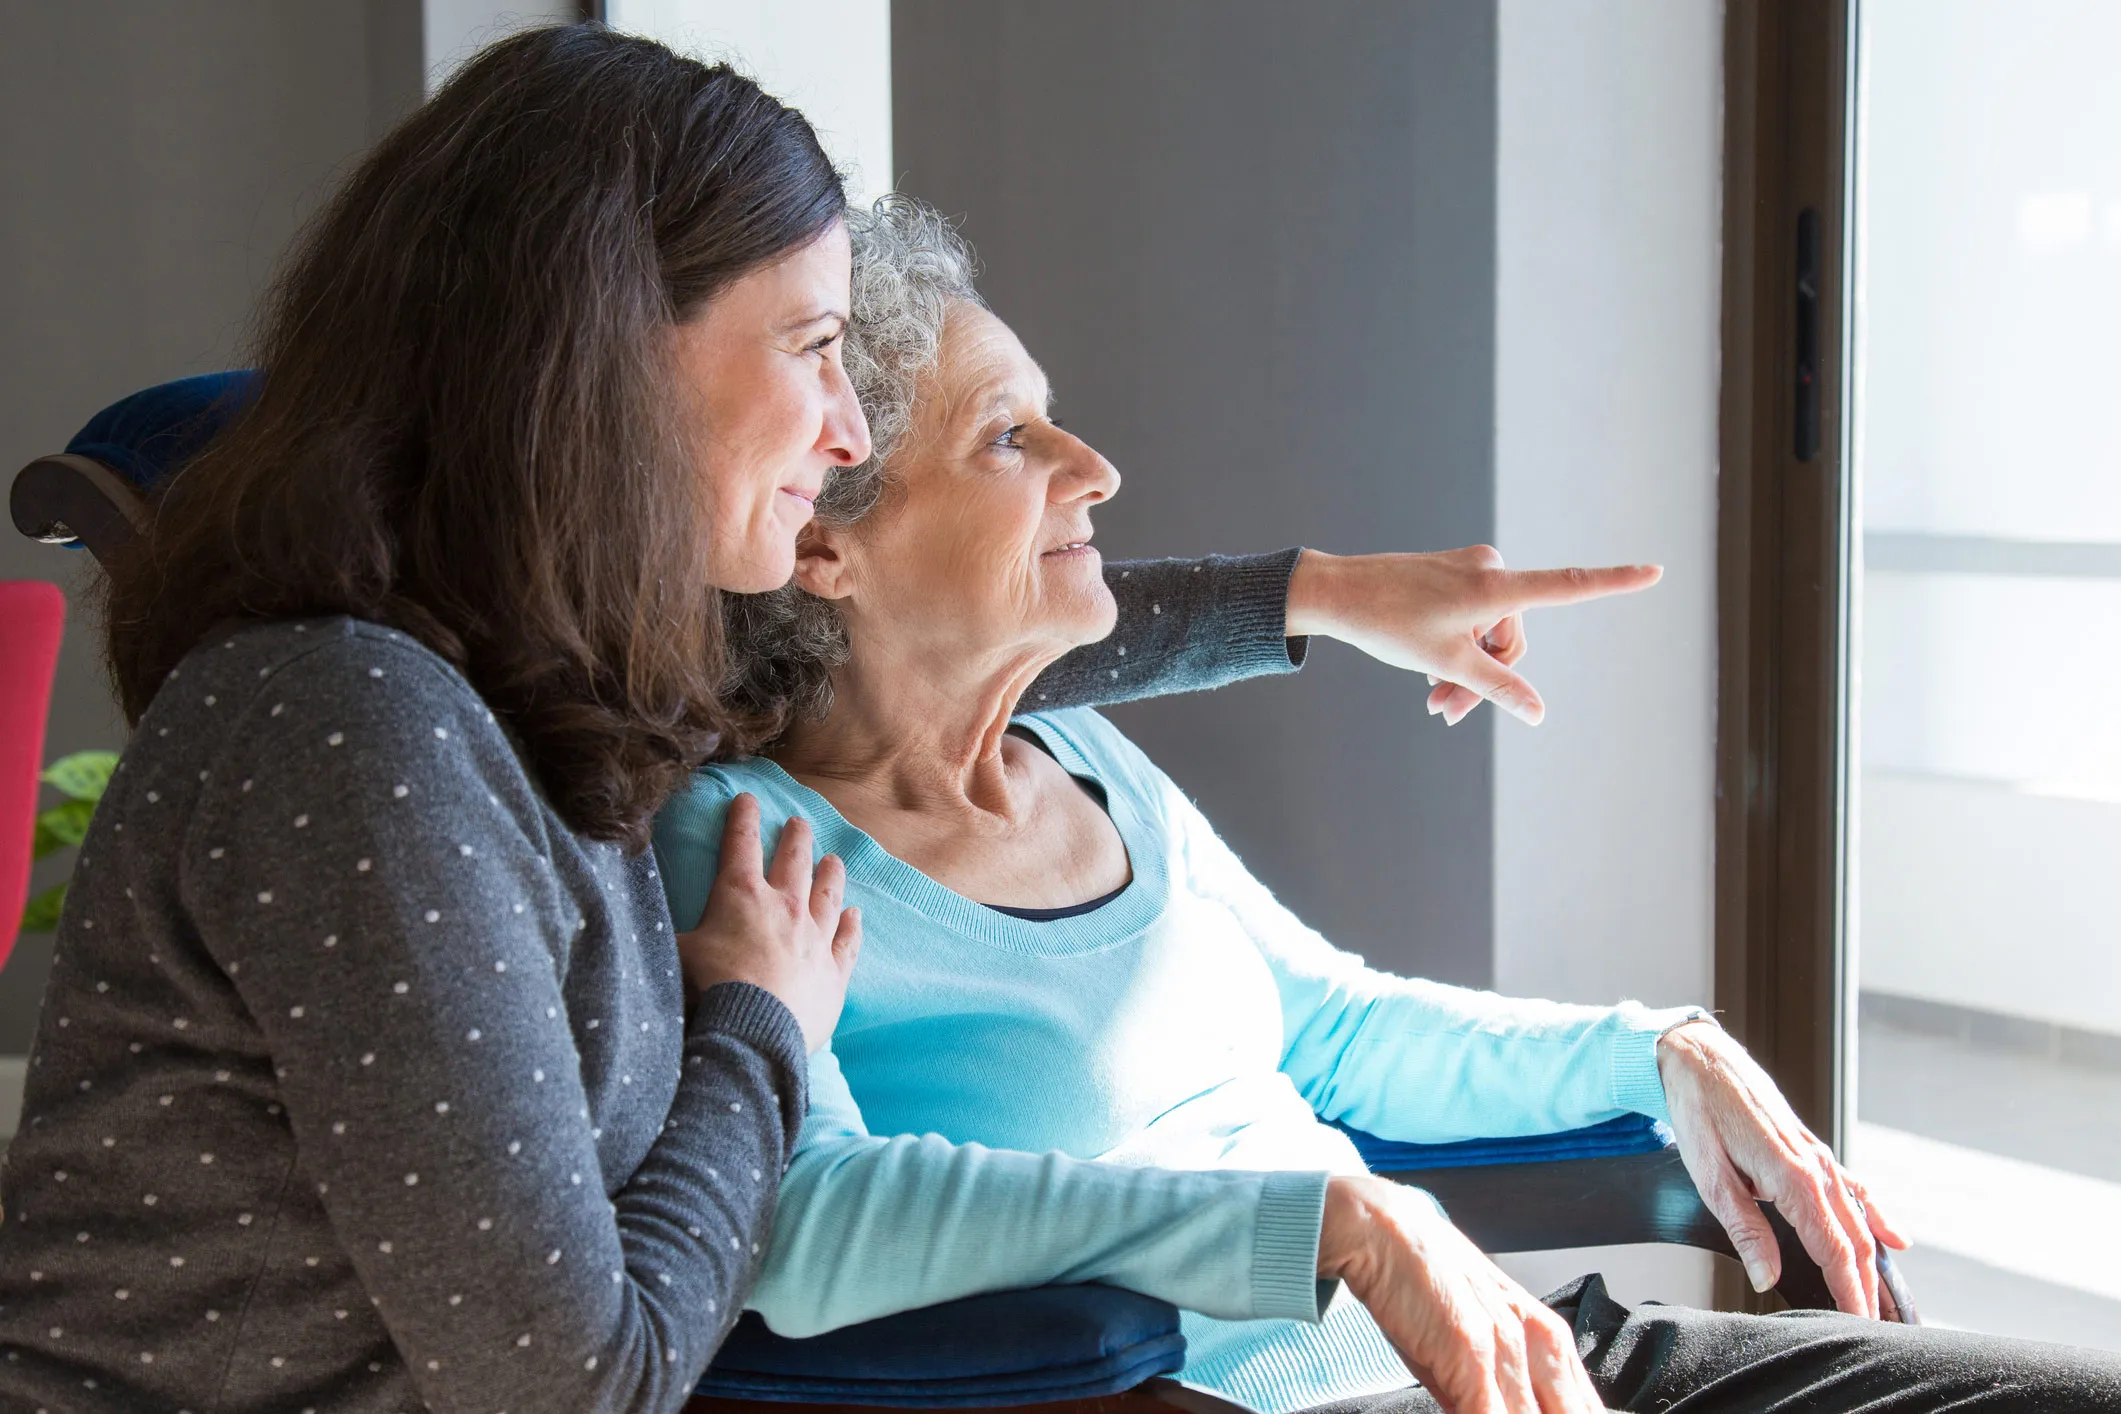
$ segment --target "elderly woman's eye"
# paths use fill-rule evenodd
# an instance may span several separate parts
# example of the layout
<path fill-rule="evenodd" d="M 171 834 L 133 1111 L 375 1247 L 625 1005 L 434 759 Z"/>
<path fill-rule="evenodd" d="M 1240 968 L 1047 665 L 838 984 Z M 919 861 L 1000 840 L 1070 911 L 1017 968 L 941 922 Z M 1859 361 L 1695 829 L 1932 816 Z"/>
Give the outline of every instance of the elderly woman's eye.
<path fill-rule="evenodd" d="M 1025 445 L 1022 440 L 1022 434 L 1027 430 L 1028 424 L 1017 424 L 1010 427 L 995 440 L 994 445 L 1011 449 L 1022 450 Z"/>

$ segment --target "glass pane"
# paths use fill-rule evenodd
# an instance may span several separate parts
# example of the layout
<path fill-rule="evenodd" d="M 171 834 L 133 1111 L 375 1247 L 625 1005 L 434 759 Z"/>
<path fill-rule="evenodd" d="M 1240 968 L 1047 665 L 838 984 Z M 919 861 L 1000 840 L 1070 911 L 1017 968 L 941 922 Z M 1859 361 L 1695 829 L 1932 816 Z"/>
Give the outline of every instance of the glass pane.
<path fill-rule="evenodd" d="M 2121 7 L 2108 0 L 1865 0 L 1860 8 L 1855 399 L 1862 570 L 1858 606 L 1855 942 L 1858 1095 L 1852 1157 L 1921 1244 L 1903 1262 L 1926 1317 L 1945 1324 L 2121 1349 L 2121 393 L 2121 86 L 2111 82 L 2112 55 L 2121 52 Z"/>

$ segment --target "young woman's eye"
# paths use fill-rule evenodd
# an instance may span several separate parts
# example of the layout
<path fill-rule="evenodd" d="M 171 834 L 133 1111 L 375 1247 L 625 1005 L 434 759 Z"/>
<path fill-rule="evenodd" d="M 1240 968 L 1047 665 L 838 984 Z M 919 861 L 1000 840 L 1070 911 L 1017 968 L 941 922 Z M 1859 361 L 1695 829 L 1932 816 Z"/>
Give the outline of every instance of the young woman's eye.
<path fill-rule="evenodd" d="M 839 330 L 816 339 L 808 347 L 808 352 L 823 353 L 833 345 L 843 336 Z"/>

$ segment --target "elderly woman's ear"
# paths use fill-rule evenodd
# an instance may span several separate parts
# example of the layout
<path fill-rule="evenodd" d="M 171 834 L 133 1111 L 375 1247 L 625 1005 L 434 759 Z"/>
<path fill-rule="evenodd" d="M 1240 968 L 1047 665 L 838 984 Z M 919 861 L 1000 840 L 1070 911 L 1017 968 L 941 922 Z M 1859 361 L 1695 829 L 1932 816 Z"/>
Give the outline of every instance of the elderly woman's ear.
<path fill-rule="evenodd" d="M 802 590 L 818 598 L 829 600 L 845 599 L 853 592 L 851 566 L 842 551 L 844 532 L 827 529 L 813 522 L 798 535 L 793 583 Z"/>

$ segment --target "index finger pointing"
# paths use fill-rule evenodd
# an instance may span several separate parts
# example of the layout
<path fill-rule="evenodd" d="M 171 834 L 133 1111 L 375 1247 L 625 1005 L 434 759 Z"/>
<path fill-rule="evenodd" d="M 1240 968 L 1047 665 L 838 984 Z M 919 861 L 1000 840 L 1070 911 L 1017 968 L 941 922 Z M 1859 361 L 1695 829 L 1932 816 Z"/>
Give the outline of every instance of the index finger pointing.
<path fill-rule="evenodd" d="M 1528 608 L 1567 605 L 1616 594 L 1636 592 L 1656 584 L 1662 577 L 1662 566 L 1652 565 L 1494 572 L 1503 583 L 1496 607 L 1512 611 Z"/>

